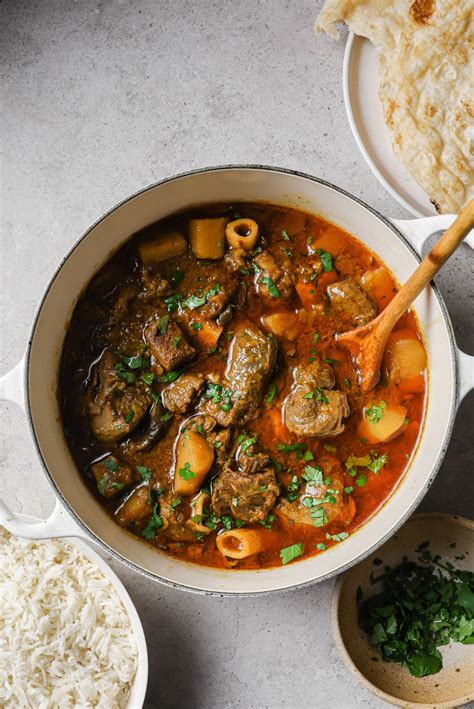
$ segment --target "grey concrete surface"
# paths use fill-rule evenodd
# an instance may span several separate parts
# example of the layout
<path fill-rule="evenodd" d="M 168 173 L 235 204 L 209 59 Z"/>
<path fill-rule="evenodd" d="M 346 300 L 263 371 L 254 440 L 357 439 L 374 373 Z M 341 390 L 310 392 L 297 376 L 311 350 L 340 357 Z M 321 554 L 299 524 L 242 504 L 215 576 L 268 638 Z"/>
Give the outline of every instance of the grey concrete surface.
<path fill-rule="evenodd" d="M 113 204 L 147 184 L 180 171 L 211 164 L 257 162 L 299 169 L 328 179 L 354 193 L 390 217 L 408 216 L 374 179 L 353 141 L 344 111 L 341 85 L 343 45 L 312 34 L 312 24 L 321 1 L 245 0 L 3 0 L 0 45 L 3 92 L 1 126 L 2 162 L 1 337 L 0 372 L 7 372 L 21 357 L 38 300 L 59 260 L 84 230 Z M 161 587 L 111 562 L 135 601 L 147 634 L 150 657 L 150 678 L 146 706 L 151 709 L 246 707 L 349 709 L 354 706 L 385 707 L 349 674 L 334 647 L 327 618 L 332 582 L 279 596 L 247 599 L 205 598 Z M 52 510 L 53 496 L 37 462 L 24 416 L 14 405 L 1 404 L 1 494 L 14 509 L 44 517 Z M 472 431 L 474 396 L 462 404 L 449 450 L 437 479 L 420 509 L 472 515 L 474 454 Z M 463 246 L 437 279 L 450 311 L 459 345 L 474 354 L 473 306 L 473 254 Z"/>

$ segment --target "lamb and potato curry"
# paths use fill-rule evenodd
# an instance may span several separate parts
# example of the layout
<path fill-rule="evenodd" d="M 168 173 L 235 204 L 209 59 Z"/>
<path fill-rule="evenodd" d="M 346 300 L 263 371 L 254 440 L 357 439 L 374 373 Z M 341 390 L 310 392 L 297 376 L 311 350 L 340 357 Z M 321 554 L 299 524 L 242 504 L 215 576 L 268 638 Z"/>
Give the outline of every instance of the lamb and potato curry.
<path fill-rule="evenodd" d="M 160 222 L 133 237 L 92 280 L 76 307 L 65 341 L 61 372 L 61 404 L 66 438 L 75 461 L 91 489 L 118 524 L 175 557 L 209 566 L 254 569 L 276 566 L 319 553 L 343 540 L 378 510 L 399 481 L 415 448 L 423 417 L 426 356 L 413 313 L 404 315 L 389 339 L 379 385 L 369 393 L 361 393 L 349 354 L 335 343 L 333 335 L 368 322 L 389 302 L 398 288 L 386 267 L 355 238 L 320 217 L 271 204 L 210 205 Z"/>

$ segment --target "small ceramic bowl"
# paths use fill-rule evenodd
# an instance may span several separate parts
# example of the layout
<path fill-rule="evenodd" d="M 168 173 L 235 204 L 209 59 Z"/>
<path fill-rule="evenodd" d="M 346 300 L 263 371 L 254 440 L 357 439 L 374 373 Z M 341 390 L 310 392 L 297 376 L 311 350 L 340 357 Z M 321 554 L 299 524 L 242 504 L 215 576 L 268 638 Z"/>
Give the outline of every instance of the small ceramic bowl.
<path fill-rule="evenodd" d="M 444 560 L 452 563 L 456 568 L 473 570 L 474 560 L 474 522 L 467 519 L 446 514 L 416 514 L 384 545 L 362 562 L 337 579 L 333 592 L 331 610 L 331 622 L 336 645 L 346 664 L 360 681 L 373 693 L 383 700 L 396 706 L 439 709 L 460 706 L 474 699 L 474 646 L 452 643 L 442 648 L 443 668 L 439 673 L 421 678 L 412 677 L 406 668 L 396 663 L 385 662 L 374 647 L 370 645 L 368 637 L 358 626 L 356 594 L 360 585 L 365 599 L 380 592 L 381 584 L 371 584 L 369 578 L 372 571 L 377 577 L 377 569 L 381 568 L 379 560 L 392 567 L 397 566 L 405 557 L 416 562 L 419 554 L 414 551 L 423 541 L 430 540 L 429 549 L 433 555 L 439 554 Z"/>

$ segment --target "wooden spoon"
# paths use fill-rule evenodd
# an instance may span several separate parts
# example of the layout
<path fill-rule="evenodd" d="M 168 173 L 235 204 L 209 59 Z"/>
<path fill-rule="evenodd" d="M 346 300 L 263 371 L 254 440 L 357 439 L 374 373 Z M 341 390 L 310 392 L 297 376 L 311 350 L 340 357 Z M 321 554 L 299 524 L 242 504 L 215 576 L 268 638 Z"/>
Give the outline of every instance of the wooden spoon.
<path fill-rule="evenodd" d="M 452 255 L 474 224 L 474 198 L 466 206 L 414 272 L 388 305 L 376 318 L 367 324 L 350 331 L 336 335 L 335 339 L 339 344 L 349 350 L 358 373 L 361 390 L 365 392 L 371 390 L 379 380 L 380 368 L 387 340 L 394 326 L 406 310 L 437 273 L 446 261 Z"/>

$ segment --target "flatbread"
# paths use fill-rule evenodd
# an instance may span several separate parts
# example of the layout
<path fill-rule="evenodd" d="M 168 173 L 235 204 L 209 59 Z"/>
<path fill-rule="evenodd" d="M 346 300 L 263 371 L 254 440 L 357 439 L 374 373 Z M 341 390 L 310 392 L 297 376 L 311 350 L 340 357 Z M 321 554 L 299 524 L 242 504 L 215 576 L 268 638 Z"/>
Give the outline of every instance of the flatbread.
<path fill-rule="evenodd" d="M 395 155 L 427 193 L 439 213 L 458 213 L 474 195 L 474 0 L 326 0 L 315 25 L 315 31 L 324 31 L 337 38 L 336 23 L 345 22 L 352 31 L 369 39 L 379 52 L 380 98 Z"/>

